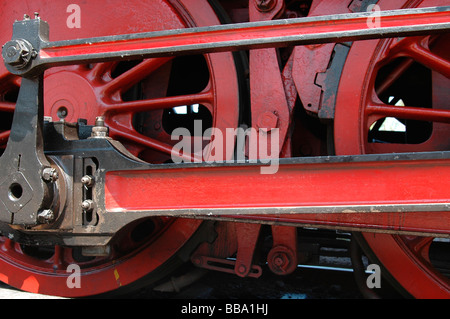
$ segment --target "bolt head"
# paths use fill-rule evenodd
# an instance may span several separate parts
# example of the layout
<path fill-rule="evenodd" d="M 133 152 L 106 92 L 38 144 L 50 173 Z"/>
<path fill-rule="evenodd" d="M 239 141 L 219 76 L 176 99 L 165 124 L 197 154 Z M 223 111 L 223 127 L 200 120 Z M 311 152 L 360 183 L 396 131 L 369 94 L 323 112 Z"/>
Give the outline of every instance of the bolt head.
<path fill-rule="evenodd" d="M 256 6 L 259 11 L 263 12 L 267 12 L 273 9 L 275 6 L 277 2 L 276 0 L 255 0 Z"/>
<path fill-rule="evenodd" d="M 86 211 L 90 211 L 94 208 L 94 204 L 92 200 L 84 200 L 81 205 L 81 208 Z"/>
<path fill-rule="evenodd" d="M 247 269 L 246 269 L 245 265 L 241 265 L 238 267 L 238 271 L 240 274 L 244 274 L 245 273 Z"/>
<path fill-rule="evenodd" d="M 269 131 L 277 127 L 278 125 L 278 116 L 275 114 L 271 112 L 265 112 L 258 117 L 258 124 L 257 124 L 259 128 L 264 130 Z"/>
<path fill-rule="evenodd" d="M 3 47 L 2 52 L 2 56 L 5 63 L 15 67 L 19 69 L 24 68 L 30 61 L 33 55 L 33 48 L 31 44 L 25 40 L 21 39 L 19 40 L 12 40 L 7 42 Z"/>
<path fill-rule="evenodd" d="M 98 116 L 97 118 L 96 116 L 95 125 L 96 126 L 104 126 L 105 124 L 105 118 L 102 116 Z"/>
<path fill-rule="evenodd" d="M 273 263 L 274 261 L 274 265 L 276 265 L 278 267 L 283 267 L 287 261 L 285 259 L 286 256 L 285 256 L 281 254 L 275 257 Z"/>
<path fill-rule="evenodd" d="M 51 223 L 55 218 L 55 216 L 52 210 L 51 209 L 47 209 L 42 211 L 38 214 L 38 222 L 42 224 L 46 223 L 47 224 Z"/>
<path fill-rule="evenodd" d="M 43 180 L 49 182 L 55 182 L 59 177 L 57 170 L 54 168 L 45 168 L 43 171 L 42 176 Z"/>
<path fill-rule="evenodd" d="M 86 175 L 81 178 L 81 183 L 88 187 L 92 186 L 94 184 L 94 180 L 92 176 Z"/>

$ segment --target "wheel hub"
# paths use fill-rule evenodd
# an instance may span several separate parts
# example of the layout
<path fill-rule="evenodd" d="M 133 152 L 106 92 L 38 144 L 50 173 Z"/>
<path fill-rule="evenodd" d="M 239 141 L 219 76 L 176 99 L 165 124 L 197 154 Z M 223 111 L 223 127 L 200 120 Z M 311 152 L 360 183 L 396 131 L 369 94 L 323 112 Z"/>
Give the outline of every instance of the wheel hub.
<path fill-rule="evenodd" d="M 51 116 L 53 120 L 64 120 L 67 122 L 77 122 L 78 119 L 82 118 L 87 120 L 89 124 L 94 124 L 96 116 L 100 116 L 99 112 L 97 98 L 93 88 L 87 79 L 74 72 L 66 71 L 61 71 L 56 73 L 51 74 L 45 78 L 44 94 L 45 116 Z"/>

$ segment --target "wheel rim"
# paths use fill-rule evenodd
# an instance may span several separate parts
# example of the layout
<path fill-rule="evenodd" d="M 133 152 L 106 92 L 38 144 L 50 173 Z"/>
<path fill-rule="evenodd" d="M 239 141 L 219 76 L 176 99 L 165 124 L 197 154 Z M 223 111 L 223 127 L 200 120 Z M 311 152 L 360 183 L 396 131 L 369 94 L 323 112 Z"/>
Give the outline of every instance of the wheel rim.
<path fill-rule="evenodd" d="M 335 149 L 337 155 L 448 150 L 450 143 L 448 139 L 449 128 L 448 81 L 449 72 L 448 35 L 437 37 L 419 37 L 397 40 L 368 41 L 364 43 L 354 43 L 349 53 L 341 78 L 336 102 L 335 131 Z M 418 298 L 450 297 L 450 281 L 430 260 L 429 251 L 432 246 L 433 238 L 364 233 L 364 238 L 377 258 L 401 286 L 410 294 Z M 432 92 L 428 99 L 433 108 L 427 108 L 422 105 L 415 105 L 411 101 L 416 95 L 411 85 L 410 73 L 413 68 L 417 74 L 430 73 L 428 82 Z M 393 9 L 404 7 L 405 1 L 378 1 L 382 10 Z M 434 6 L 445 5 L 443 1 L 416 1 L 412 6 Z M 387 122 L 398 127 L 380 129 Z M 409 86 L 409 93 L 401 88 Z M 410 135 L 408 131 L 420 133 Z"/>
<path fill-rule="evenodd" d="M 175 141 L 170 140 L 170 130 L 177 126 L 173 123 L 179 114 L 174 114 L 174 107 L 179 106 L 194 109 L 198 103 L 197 111 L 183 117 L 181 123 L 188 126 L 194 119 L 201 119 L 205 130 L 209 125 L 220 129 L 237 128 L 239 97 L 234 60 L 230 52 L 178 60 L 165 58 L 144 60 L 139 63 L 106 63 L 56 68 L 46 71 L 44 82 L 44 113 L 55 120 L 63 119 L 71 123 L 83 117 L 89 124 L 93 124 L 96 116 L 103 115 L 106 123 L 110 128 L 110 136 L 121 141 L 131 153 L 149 162 L 160 163 L 170 160 L 170 152 Z M 64 296 L 85 296 L 108 292 L 146 278 L 145 283 L 154 281 L 170 270 L 170 265 L 188 245 L 199 231 L 201 221 L 164 218 L 153 218 L 136 222 L 122 230 L 115 238 L 109 255 L 105 257 L 82 257 L 78 248 L 56 247 L 37 248 L 20 245 L 5 237 L 0 238 L 0 280 L 13 286 L 31 292 Z M 67 29 L 66 20 L 69 15 L 66 10 L 71 1 L 59 1 L 50 7 L 45 5 L 43 1 L 35 1 L 30 4 L 5 3 L 1 24 L 3 44 L 10 39 L 13 21 L 22 17 L 14 16 L 14 12 L 24 13 L 31 9 L 39 13 L 42 18 L 49 22 L 52 41 L 79 38 L 219 24 L 219 20 L 207 1 L 152 1 L 144 3 L 137 1 L 124 3 L 118 0 L 85 4 L 81 6 L 81 29 Z M 20 86 L 20 78 L 8 74 L 2 64 L 0 68 L 0 110 L 3 120 L 0 127 L 0 148 L 6 146 L 17 93 Z M 78 264 L 81 269 L 81 286 L 78 290 L 67 286 L 67 279 L 70 274 L 66 271 L 68 264 Z M 202 71 L 201 78 L 182 65 L 193 61 Z M 189 87 L 190 91 L 183 91 L 185 85 L 176 82 L 178 77 L 185 75 L 184 82 L 201 84 Z M 133 21 L 133 23 L 121 23 L 116 21 Z"/>

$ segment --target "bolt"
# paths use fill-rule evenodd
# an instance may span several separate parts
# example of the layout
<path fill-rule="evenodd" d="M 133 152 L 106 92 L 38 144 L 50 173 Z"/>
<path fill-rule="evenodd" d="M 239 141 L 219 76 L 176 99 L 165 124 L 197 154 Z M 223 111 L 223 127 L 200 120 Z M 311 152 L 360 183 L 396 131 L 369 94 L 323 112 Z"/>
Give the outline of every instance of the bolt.
<path fill-rule="evenodd" d="M 102 116 L 98 116 L 97 118 L 96 116 L 95 126 L 103 126 L 101 127 L 105 126 L 104 117 Z"/>
<path fill-rule="evenodd" d="M 93 177 L 89 175 L 86 175 L 81 178 L 81 183 L 85 185 L 87 187 L 89 187 L 93 185 L 94 183 L 94 179 Z"/>
<path fill-rule="evenodd" d="M 52 210 L 51 209 L 47 209 L 40 212 L 37 217 L 38 217 L 38 222 L 42 224 L 46 223 L 47 224 L 51 223 L 54 220 L 55 216 Z"/>
<path fill-rule="evenodd" d="M 274 259 L 274 265 L 278 266 L 276 267 L 281 267 L 285 264 L 286 260 L 285 261 L 285 256 L 281 255 L 277 255 Z"/>
<path fill-rule="evenodd" d="M 255 0 L 256 5 L 258 10 L 262 12 L 267 12 L 271 10 L 275 7 L 277 1 L 275 0 Z"/>
<path fill-rule="evenodd" d="M 2 53 L 3 58 L 5 63 L 18 69 L 22 69 L 22 68 L 26 67 L 32 58 L 37 56 L 37 53 L 33 49 L 32 45 L 27 41 L 23 39 L 19 39 L 17 40 L 13 40 L 9 41 L 3 46 Z"/>
<path fill-rule="evenodd" d="M 269 255 L 268 259 L 269 267 L 274 273 L 281 275 L 285 275 L 291 273 L 296 269 L 296 265 L 293 261 L 293 255 L 289 251 L 289 250 L 282 247 L 273 248 Z"/>
<path fill-rule="evenodd" d="M 238 267 L 238 271 L 240 274 L 244 274 L 246 272 L 246 268 L 244 264 L 243 266 L 242 264 Z"/>
<path fill-rule="evenodd" d="M 86 211 L 90 211 L 93 210 L 94 206 L 94 202 L 91 200 L 84 200 L 81 205 L 81 208 Z"/>
<path fill-rule="evenodd" d="M 196 265 L 201 265 L 202 262 L 201 257 L 197 256 L 192 258 L 192 262 Z"/>
<path fill-rule="evenodd" d="M 43 180 L 47 182 L 54 182 L 59 178 L 57 170 L 54 168 L 53 168 L 48 167 L 43 169 L 42 176 Z"/>
<path fill-rule="evenodd" d="M 109 131 L 108 127 L 105 126 L 104 117 L 100 116 L 98 117 L 96 117 L 95 125 L 92 129 L 91 138 L 108 138 L 109 132 Z"/>
<path fill-rule="evenodd" d="M 265 112 L 258 117 L 258 122 L 257 124 L 259 128 L 265 131 L 269 131 L 272 129 L 276 128 L 278 124 L 278 117 L 275 113 L 271 112 Z"/>

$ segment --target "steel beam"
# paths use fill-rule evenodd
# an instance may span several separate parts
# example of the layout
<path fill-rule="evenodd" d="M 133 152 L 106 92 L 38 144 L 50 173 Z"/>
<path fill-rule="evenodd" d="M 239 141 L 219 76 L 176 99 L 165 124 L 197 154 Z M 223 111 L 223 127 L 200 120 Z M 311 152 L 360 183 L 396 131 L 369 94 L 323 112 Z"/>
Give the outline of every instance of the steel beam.
<path fill-rule="evenodd" d="M 438 236 L 450 236 L 450 180 L 441 177 L 450 175 L 450 163 L 448 151 L 439 153 L 363 156 L 323 157 L 280 160 L 279 170 L 274 174 L 260 174 L 261 164 L 224 165 L 181 165 L 165 169 L 110 171 L 105 174 L 105 212 L 154 216 L 158 215 L 197 218 L 217 218 L 278 224 L 305 224 L 341 228 L 356 228 L 387 232 L 432 233 Z"/>
<path fill-rule="evenodd" d="M 28 66 L 22 65 L 18 68 L 7 64 L 8 71 L 20 75 L 30 72 L 33 68 L 39 69 L 63 65 L 100 62 L 119 59 L 137 59 L 161 56 L 241 50 L 271 47 L 281 47 L 333 42 L 339 42 L 430 34 L 449 31 L 450 25 L 450 7 L 440 7 L 383 11 L 375 15 L 371 12 L 332 15 L 324 16 L 244 23 L 195 28 L 101 37 L 84 39 L 49 42 L 43 39 L 37 54 Z M 29 23 L 34 20 L 16 22 L 18 26 Z"/>

